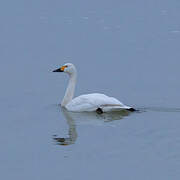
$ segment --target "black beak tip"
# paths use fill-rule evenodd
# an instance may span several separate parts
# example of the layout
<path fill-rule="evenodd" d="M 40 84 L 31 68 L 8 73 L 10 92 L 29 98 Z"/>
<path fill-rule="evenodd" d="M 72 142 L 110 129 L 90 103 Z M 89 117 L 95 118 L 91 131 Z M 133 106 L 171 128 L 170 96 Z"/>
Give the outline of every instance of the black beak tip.
<path fill-rule="evenodd" d="M 60 68 L 58 69 L 51 71 L 53 72 L 63 72 Z"/>

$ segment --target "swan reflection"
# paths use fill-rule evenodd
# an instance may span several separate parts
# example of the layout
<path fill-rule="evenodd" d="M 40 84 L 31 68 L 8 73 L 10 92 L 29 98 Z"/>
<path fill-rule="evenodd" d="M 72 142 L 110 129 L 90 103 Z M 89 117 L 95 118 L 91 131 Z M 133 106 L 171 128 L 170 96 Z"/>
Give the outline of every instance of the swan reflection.
<path fill-rule="evenodd" d="M 98 114 L 95 112 L 88 112 L 76 113 L 67 111 L 66 109 L 61 107 L 61 111 L 67 121 L 67 123 L 69 127 L 68 137 L 57 137 L 57 135 L 54 135 L 53 138 L 58 145 L 69 145 L 74 144 L 77 138 L 76 124 L 96 124 L 108 122 L 115 120 L 120 120 L 127 116 L 131 114 L 131 112 L 124 110 L 116 112 L 112 112 L 100 114 Z"/>

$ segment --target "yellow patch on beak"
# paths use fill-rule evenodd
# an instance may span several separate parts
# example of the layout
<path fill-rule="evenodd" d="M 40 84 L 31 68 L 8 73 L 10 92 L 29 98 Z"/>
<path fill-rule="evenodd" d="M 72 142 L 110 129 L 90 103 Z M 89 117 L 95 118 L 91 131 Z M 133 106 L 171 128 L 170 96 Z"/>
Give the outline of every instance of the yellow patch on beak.
<path fill-rule="evenodd" d="M 60 68 L 62 72 L 63 70 L 64 72 L 65 68 L 67 68 L 67 66 L 63 66 Z"/>

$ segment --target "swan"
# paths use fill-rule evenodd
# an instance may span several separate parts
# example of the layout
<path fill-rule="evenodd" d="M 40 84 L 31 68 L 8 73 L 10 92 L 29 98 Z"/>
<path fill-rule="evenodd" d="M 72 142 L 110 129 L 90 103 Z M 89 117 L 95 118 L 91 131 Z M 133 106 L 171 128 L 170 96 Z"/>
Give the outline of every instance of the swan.
<path fill-rule="evenodd" d="M 108 112 L 124 110 L 135 111 L 135 109 L 129 106 L 127 106 L 122 103 L 118 100 L 116 98 L 107 96 L 103 94 L 98 93 L 94 93 L 82 95 L 78 96 L 73 99 L 74 95 L 75 88 L 76 84 L 77 76 L 77 71 L 75 66 L 71 63 L 66 63 L 61 67 L 53 71 L 54 72 L 64 72 L 68 74 L 69 76 L 69 82 L 66 90 L 65 95 L 60 105 L 69 111 L 74 112 L 91 112 L 95 111 L 100 114 L 104 112 Z"/>

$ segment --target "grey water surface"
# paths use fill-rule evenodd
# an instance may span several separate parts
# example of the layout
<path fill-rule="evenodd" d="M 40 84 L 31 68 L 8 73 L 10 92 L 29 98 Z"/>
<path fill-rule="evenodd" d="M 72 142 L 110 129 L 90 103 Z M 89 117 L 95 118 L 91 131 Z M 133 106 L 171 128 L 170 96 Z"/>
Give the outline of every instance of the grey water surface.
<path fill-rule="evenodd" d="M 107 180 L 112 179 L 135 180 L 180 180 L 180 175 L 180 52 L 180 1 L 174 0 L 153 0 L 149 1 L 139 0 L 135 1 L 125 0 L 111 1 L 53 0 L 9 1 L 1 0 L 0 5 L 0 96 L 0 179 L 5 180 L 17 179 L 22 180 L 70 180 L 74 179 L 81 180 Z M 127 105 L 137 108 L 139 112 L 129 113 L 125 112 L 105 114 L 87 113 L 72 113 L 60 108 L 59 104 L 64 95 L 68 80 L 68 76 L 63 73 L 52 73 L 52 71 L 68 61 L 76 65 L 78 72 L 78 80 L 75 95 L 96 92 L 102 93 L 115 97 Z"/>

